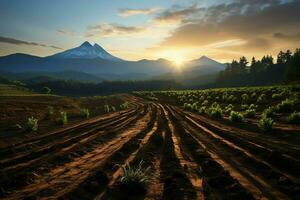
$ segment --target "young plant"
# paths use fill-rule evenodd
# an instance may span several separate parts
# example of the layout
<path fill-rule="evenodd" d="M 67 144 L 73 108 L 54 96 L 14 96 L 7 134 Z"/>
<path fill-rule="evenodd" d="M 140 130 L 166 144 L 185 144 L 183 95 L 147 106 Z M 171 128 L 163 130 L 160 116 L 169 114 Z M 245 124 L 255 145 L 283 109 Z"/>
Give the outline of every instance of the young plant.
<path fill-rule="evenodd" d="M 265 115 L 267 117 L 274 117 L 275 112 L 276 108 L 271 106 L 271 107 L 266 108 L 263 112 L 262 115 Z"/>
<path fill-rule="evenodd" d="M 124 102 L 124 103 L 120 105 L 120 109 L 128 109 L 129 107 L 129 103 L 128 102 Z"/>
<path fill-rule="evenodd" d="M 81 109 L 80 111 L 80 115 L 85 118 L 89 118 L 90 116 L 90 114 L 89 109 Z"/>
<path fill-rule="evenodd" d="M 262 103 L 266 102 L 266 98 L 267 98 L 265 94 L 262 94 L 258 97 L 257 102 L 258 103 Z"/>
<path fill-rule="evenodd" d="M 260 120 L 258 125 L 259 125 L 260 128 L 264 131 L 270 131 L 274 128 L 273 127 L 274 122 L 272 118 L 270 118 L 263 114 Z"/>
<path fill-rule="evenodd" d="M 234 107 L 232 104 L 228 104 L 225 108 L 225 112 L 226 114 L 230 114 Z"/>
<path fill-rule="evenodd" d="M 104 107 L 104 111 L 105 113 L 109 113 L 110 111 L 110 106 L 107 104 L 105 104 Z"/>
<path fill-rule="evenodd" d="M 231 111 L 229 119 L 231 120 L 229 121 L 236 122 L 243 122 L 244 121 L 244 117 L 243 114 L 235 111 Z"/>
<path fill-rule="evenodd" d="M 300 124 L 300 112 L 295 112 L 291 114 L 288 116 L 288 122 L 292 124 Z"/>
<path fill-rule="evenodd" d="M 111 109 L 114 113 L 116 110 L 117 109 L 113 106 L 111 106 Z"/>
<path fill-rule="evenodd" d="M 222 118 L 223 114 L 222 115 L 222 110 L 220 106 L 212 106 L 210 109 L 210 116 L 214 118 Z"/>
<path fill-rule="evenodd" d="M 249 96 L 246 94 L 244 94 L 240 97 L 242 97 L 242 101 L 246 103 L 249 99 Z"/>
<path fill-rule="evenodd" d="M 67 112 L 62 111 L 61 113 L 60 111 L 60 115 L 59 122 L 60 124 L 65 125 L 68 123 Z"/>
<path fill-rule="evenodd" d="M 288 112 L 292 111 L 295 103 L 294 100 L 288 99 L 286 99 L 276 106 L 277 112 L 284 113 L 284 112 Z"/>
<path fill-rule="evenodd" d="M 54 108 L 52 106 L 48 106 L 48 113 L 47 113 L 49 117 L 53 115 L 54 113 Z"/>
<path fill-rule="evenodd" d="M 199 113 L 201 114 L 205 114 L 207 110 L 205 106 L 201 106 L 198 110 Z"/>
<path fill-rule="evenodd" d="M 139 184 L 143 186 L 145 186 L 145 185 L 151 178 L 150 170 L 151 170 L 150 166 L 145 169 L 143 169 L 143 161 L 141 161 L 136 167 L 132 167 L 128 164 L 129 165 L 124 165 L 121 167 L 122 171 L 120 182 L 122 184 Z"/>
<path fill-rule="evenodd" d="M 27 130 L 31 132 L 33 131 L 37 131 L 38 127 L 38 119 L 34 118 L 35 117 L 30 117 L 29 119 L 28 117 L 27 124 Z"/>
<path fill-rule="evenodd" d="M 248 109 L 244 112 L 244 116 L 250 118 L 254 118 L 256 114 L 256 110 L 254 109 Z"/>

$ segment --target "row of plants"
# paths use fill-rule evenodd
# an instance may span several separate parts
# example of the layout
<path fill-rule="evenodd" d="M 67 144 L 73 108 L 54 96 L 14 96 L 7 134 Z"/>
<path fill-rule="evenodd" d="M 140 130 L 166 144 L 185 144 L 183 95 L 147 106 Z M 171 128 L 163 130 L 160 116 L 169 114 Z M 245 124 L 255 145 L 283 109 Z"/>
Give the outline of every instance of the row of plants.
<path fill-rule="evenodd" d="M 38 130 L 39 123 L 39 119 L 32 116 L 27 119 L 26 128 L 26 130 L 30 132 L 34 132 Z M 65 125 L 68 124 L 68 115 L 66 111 L 61 111 L 59 112 L 59 116 L 56 120 L 57 124 L 61 125 Z M 80 109 L 80 116 L 83 118 L 87 119 L 90 117 L 90 113 L 89 109 L 85 108 L 81 108 L 83 109 Z M 108 104 L 105 104 L 103 107 L 105 113 L 114 112 L 117 110 L 116 107 Z M 51 118 L 55 113 L 54 107 L 52 106 L 48 106 L 47 111 L 47 118 Z M 121 110 L 127 109 L 129 108 L 129 104 L 128 102 L 124 102 L 119 106 Z"/>

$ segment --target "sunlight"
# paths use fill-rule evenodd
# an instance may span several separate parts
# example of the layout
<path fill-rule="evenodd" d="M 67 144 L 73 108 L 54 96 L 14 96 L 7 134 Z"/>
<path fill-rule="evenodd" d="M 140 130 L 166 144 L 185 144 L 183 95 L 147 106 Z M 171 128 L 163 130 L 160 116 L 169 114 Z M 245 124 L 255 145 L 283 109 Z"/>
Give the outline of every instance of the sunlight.
<path fill-rule="evenodd" d="M 184 62 L 184 60 L 182 58 L 178 57 L 174 58 L 172 59 L 174 60 L 172 60 L 177 68 L 181 68 L 183 66 Z"/>

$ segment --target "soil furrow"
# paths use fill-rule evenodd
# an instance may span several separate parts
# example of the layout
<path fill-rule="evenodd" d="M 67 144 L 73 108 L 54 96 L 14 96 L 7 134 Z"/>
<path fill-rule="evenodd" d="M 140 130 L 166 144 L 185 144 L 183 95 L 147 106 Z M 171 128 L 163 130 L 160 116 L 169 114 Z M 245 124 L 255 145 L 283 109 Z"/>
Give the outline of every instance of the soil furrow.
<path fill-rule="evenodd" d="M 68 162 L 61 166 L 51 169 L 51 171 L 41 177 L 37 177 L 34 183 L 27 186 L 10 197 L 6 199 L 22 199 L 25 197 L 32 197 L 45 198 L 49 196 L 60 196 L 69 192 L 75 187 L 85 180 L 92 172 L 104 164 L 106 160 L 115 152 L 118 150 L 133 137 L 138 134 L 139 134 L 141 129 L 147 128 L 150 119 L 150 115 L 146 114 L 129 128 L 120 132 L 117 137 L 113 137 L 115 140 L 111 140 L 112 138 L 106 142 L 95 147 L 89 152 L 78 158 L 76 158 L 70 162 Z M 67 188 L 65 183 L 68 183 Z"/>

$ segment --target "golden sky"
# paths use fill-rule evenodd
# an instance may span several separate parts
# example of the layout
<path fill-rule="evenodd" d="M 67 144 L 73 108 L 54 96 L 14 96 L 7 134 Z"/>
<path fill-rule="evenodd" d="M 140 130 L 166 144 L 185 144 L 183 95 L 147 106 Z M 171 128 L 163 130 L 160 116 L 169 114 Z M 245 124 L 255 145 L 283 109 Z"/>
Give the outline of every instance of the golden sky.
<path fill-rule="evenodd" d="M 253 56 L 260 58 L 264 55 L 276 55 L 280 50 L 295 49 L 300 47 L 300 0 L 227 0 L 205 1 L 190 0 L 186 1 L 173 0 L 167 1 L 126 1 L 116 0 L 112 2 L 91 0 L 87 3 L 80 0 L 74 0 L 72 5 L 70 0 L 58 1 L 59 0 L 37 2 L 33 0 L 23 1 L 12 0 L 4 2 L 2 6 L 4 11 L 0 20 L 1 29 L 0 34 L 0 55 L 6 55 L 19 52 L 42 56 L 50 55 L 79 45 L 85 41 L 96 42 L 112 54 L 126 60 L 153 59 L 163 58 L 180 61 L 195 59 L 204 55 L 221 62 L 227 62 L 245 55 L 249 59 Z"/>

